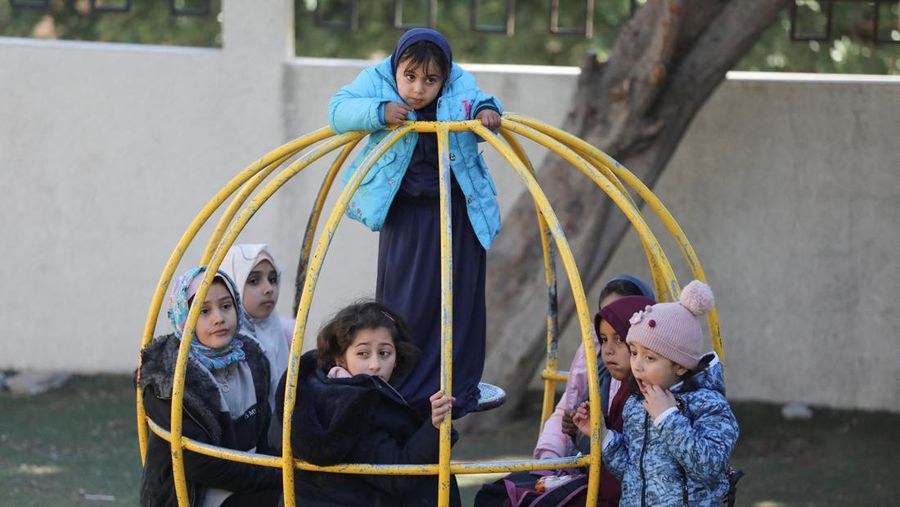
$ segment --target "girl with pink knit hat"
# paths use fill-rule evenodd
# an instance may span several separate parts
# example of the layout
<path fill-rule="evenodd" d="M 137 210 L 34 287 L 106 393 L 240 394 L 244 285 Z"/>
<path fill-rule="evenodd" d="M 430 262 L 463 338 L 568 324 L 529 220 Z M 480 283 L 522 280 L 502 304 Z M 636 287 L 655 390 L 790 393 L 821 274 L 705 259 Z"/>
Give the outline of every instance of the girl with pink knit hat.
<path fill-rule="evenodd" d="M 681 506 L 686 505 L 721 505 L 729 491 L 729 458 L 739 434 L 737 421 L 725 397 L 723 368 L 714 352 L 703 354 L 705 341 L 699 318 L 710 310 L 715 299 L 708 285 L 695 280 L 684 288 L 678 302 L 655 304 L 633 314 L 626 341 L 630 347 L 634 394 L 625 403 L 622 432 L 607 430 L 603 437 L 602 456 L 604 466 L 622 481 L 621 505 Z M 588 408 L 584 403 L 573 418 L 581 433 L 590 434 Z"/>

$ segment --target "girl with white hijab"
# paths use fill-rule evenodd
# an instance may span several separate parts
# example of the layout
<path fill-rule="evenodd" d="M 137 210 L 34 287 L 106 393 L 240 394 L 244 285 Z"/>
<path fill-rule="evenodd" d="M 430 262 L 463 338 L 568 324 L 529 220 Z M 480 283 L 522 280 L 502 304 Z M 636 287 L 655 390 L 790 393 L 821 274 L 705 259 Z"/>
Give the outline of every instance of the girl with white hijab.
<path fill-rule="evenodd" d="M 266 244 L 235 244 L 227 253 L 220 268 L 232 278 L 239 289 L 249 325 L 246 331 L 260 343 L 270 363 L 271 379 L 271 388 L 268 401 L 270 408 L 274 413 L 276 388 L 288 364 L 293 322 L 288 319 L 282 320 L 275 309 L 278 300 L 281 272 Z M 281 429 L 278 424 L 271 424 L 269 434 L 269 442 L 278 449 L 281 444 Z"/>

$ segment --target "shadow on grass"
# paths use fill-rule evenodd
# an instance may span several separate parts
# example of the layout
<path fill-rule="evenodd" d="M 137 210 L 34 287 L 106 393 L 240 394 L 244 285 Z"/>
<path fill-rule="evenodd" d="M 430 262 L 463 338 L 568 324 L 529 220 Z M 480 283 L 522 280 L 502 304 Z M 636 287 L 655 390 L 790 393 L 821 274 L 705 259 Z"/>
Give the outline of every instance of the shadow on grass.
<path fill-rule="evenodd" d="M 0 506 L 64 506 L 137 505 L 140 470 L 135 424 L 134 394 L 129 378 L 122 376 L 76 377 L 56 392 L 24 399 L 0 391 Z M 742 433 L 731 462 L 748 473 L 739 486 L 738 505 L 777 507 L 817 505 L 895 505 L 900 497 L 900 414 L 815 409 L 813 419 L 802 421 L 784 421 L 777 405 L 745 402 L 734 405 Z M 464 435 L 453 451 L 454 459 L 465 460 L 483 459 L 498 460 L 528 457 L 536 438 L 538 415 L 531 412 L 491 434 Z M 469 505 L 481 483 L 499 478 L 500 474 L 459 477 L 465 505 Z"/>

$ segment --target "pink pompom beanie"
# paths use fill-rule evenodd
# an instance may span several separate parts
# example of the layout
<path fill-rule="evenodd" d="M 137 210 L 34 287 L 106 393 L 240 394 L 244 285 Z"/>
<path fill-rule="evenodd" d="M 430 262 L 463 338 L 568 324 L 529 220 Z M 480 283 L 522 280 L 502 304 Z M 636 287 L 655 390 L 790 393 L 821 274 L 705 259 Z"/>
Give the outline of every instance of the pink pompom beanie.
<path fill-rule="evenodd" d="M 658 303 L 635 313 L 630 320 L 631 325 L 625 342 L 639 344 L 688 369 L 695 369 L 704 351 L 704 337 L 698 317 L 707 313 L 714 304 L 714 296 L 709 286 L 695 279 L 684 287 L 677 303 Z"/>

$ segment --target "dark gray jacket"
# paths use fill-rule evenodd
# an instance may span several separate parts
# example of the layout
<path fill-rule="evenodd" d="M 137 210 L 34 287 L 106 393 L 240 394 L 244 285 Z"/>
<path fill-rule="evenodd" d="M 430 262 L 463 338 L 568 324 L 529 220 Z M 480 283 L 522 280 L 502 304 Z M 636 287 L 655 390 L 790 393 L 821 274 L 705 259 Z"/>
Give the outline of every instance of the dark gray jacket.
<path fill-rule="evenodd" d="M 246 360 L 252 375 L 258 403 L 243 414 L 231 414 L 222 406 L 219 387 L 207 369 L 189 357 L 186 374 L 183 407 L 183 435 L 194 440 L 230 449 L 266 451 L 266 434 L 270 420 L 270 411 L 267 404 L 269 385 L 269 364 L 258 344 L 251 338 L 243 337 Z M 184 460 L 190 505 L 201 505 L 208 488 L 213 487 L 233 491 L 253 491 L 281 488 L 281 470 L 227 461 L 185 451 Z M 169 431 L 171 427 L 171 407 L 174 372 L 180 340 L 171 334 L 155 338 L 143 351 L 139 378 L 145 411 L 150 419 Z M 141 484 L 140 499 L 143 506 L 177 506 L 169 444 L 151 432 Z"/>

